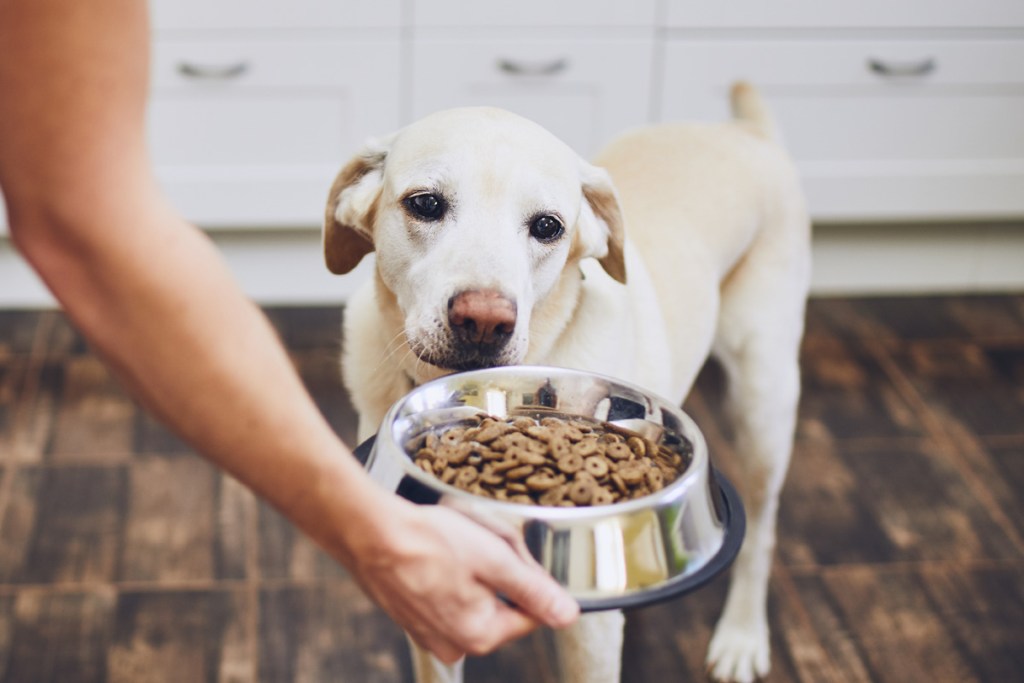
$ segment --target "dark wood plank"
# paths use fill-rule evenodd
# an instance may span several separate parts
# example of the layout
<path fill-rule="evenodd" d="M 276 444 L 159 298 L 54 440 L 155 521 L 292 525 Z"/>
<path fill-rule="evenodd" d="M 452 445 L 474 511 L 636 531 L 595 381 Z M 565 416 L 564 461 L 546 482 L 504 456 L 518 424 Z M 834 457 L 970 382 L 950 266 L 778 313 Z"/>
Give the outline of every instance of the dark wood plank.
<path fill-rule="evenodd" d="M 229 580 L 248 578 L 255 579 L 258 569 L 254 560 L 258 554 L 259 535 L 258 530 L 258 504 L 254 494 L 233 478 L 222 474 L 217 479 L 216 503 L 217 529 L 214 540 L 215 575 L 219 578 Z"/>
<path fill-rule="evenodd" d="M 62 381 L 56 388 L 57 394 L 56 414 L 48 450 L 48 461 L 62 463 L 115 463 L 129 461 L 134 451 L 134 419 L 137 408 L 135 403 L 129 398 L 104 364 L 93 356 L 71 357 L 64 361 Z"/>
<path fill-rule="evenodd" d="M 107 680 L 106 649 L 110 636 L 115 592 L 107 587 L 79 592 L 51 592 L 36 590 L 27 590 L 18 594 L 14 602 L 13 621 L 3 679 L 12 683 L 90 683 Z"/>
<path fill-rule="evenodd" d="M 975 435 L 990 436 L 1021 434 L 1024 423 L 1024 355 L 1024 341 L 1018 344 L 990 345 L 979 343 L 938 344 L 910 343 L 903 352 L 893 353 L 893 359 L 929 407 L 943 420 L 956 420 Z"/>
<path fill-rule="evenodd" d="M 34 539 L 42 473 L 39 469 L 33 468 L 26 469 L 8 468 L 3 471 L 4 479 L 0 480 L 7 486 L 2 519 L 0 526 L 0 583 L 10 583 L 21 577 L 33 580 L 26 572 L 26 562 Z"/>
<path fill-rule="evenodd" d="M 343 308 L 341 304 L 334 306 L 265 306 L 264 311 L 276 329 L 282 341 L 287 348 L 298 351 L 312 349 L 338 351 L 341 345 L 341 336 Z"/>
<path fill-rule="evenodd" d="M 970 667 L 972 677 L 977 680 L 995 683 L 1020 679 L 1024 667 L 1024 571 L 1020 566 L 1003 568 L 966 569 L 955 567 L 924 568 L 921 572 L 922 584 L 933 609 L 948 630 L 957 650 Z"/>
<path fill-rule="evenodd" d="M 119 578 L 128 581 L 157 581 L 210 580 L 215 578 L 217 522 L 216 496 L 218 473 L 207 463 L 197 458 L 165 458 L 149 456 L 137 459 L 130 466 Z"/>
<path fill-rule="evenodd" d="M 114 629 L 108 655 L 108 680 L 112 683 L 175 683 L 186 681 L 190 683 L 255 682 L 250 611 L 244 592 L 236 590 L 211 590 L 204 591 L 122 592 L 117 603 Z"/>
<path fill-rule="evenodd" d="M 267 588 L 260 593 L 259 680 L 263 683 L 316 683 L 320 681 L 350 681 L 362 683 L 392 683 L 411 680 L 411 671 L 404 636 L 358 589 L 351 581 L 332 581 L 301 587 Z"/>
<path fill-rule="evenodd" d="M 918 436 L 924 433 L 918 416 L 893 384 L 874 356 L 856 341 L 844 341 L 837 339 L 821 339 L 815 342 L 806 342 L 801 356 L 802 374 L 802 393 L 800 405 L 800 421 L 804 429 L 810 429 L 815 433 L 827 433 L 835 438 L 896 437 Z"/>
<path fill-rule="evenodd" d="M 789 563 L 887 562 L 921 560 L 1019 559 L 1021 555 L 998 521 L 994 520 L 953 465 L 927 441 L 890 443 L 864 449 L 852 444 L 836 443 L 831 449 L 823 444 L 799 444 L 780 505 L 780 554 Z"/>
<path fill-rule="evenodd" d="M 991 492 L 1004 513 L 1006 518 L 1016 529 L 1019 535 L 1024 537 L 1024 468 L 1024 435 L 1014 444 L 991 444 L 986 447 L 986 453 L 992 465 L 992 474 L 984 479 L 987 490 Z"/>
<path fill-rule="evenodd" d="M 32 350 L 40 317 L 42 313 L 36 310 L 0 310 L 0 359 L 5 359 L 17 356 L 28 355 Z"/>
<path fill-rule="evenodd" d="M 341 579 L 347 577 L 345 570 L 306 536 L 298 531 L 292 523 L 267 504 L 261 502 L 258 508 L 259 530 L 259 568 L 260 576 L 266 579 L 287 579 L 301 581 L 329 578 Z"/>
<path fill-rule="evenodd" d="M 1017 680 L 1013 678 L 990 679 L 964 644 L 963 631 L 970 628 L 987 632 L 991 627 L 982 620 L 962 624 L 948 618 L 934 600 L 934 589 L 929 589 L 925 572 L 911 568 L 880 571 L 871 567 L 847 567 L 818 575 L 793 577 L 799 593 L 826 646 L 832 649 L 834 658 L 851 670 L 863 670 L 872 680 L 881 683 L 931 683 L 935 681 L 960 681 Z M 1000 630 L 1005 644 L 1019 649 L 1021 635 Z M 970 579 L 972 596 L 988 578 L 981 572 Z M 1012 654 L 993 666 L 1000 671 L 1020 660 Z M 1024 616 L 1017 605 L 1005 611 L 1017 625 Z M 1016 590 L 1019 595 L 1020 569 L 1017 569 Z"/>
<path fill-rule="evenodd" d="M 292 353 L 292 359 L 307 389 L 330 425 L 343 441 L 353 448 L 357 445 L 355 441 L 359 422 L 346 390 L 342 384 L 337 349 L 331 348 Z"/>
<path fill-rule="evenodd" d="M 870 502 L 864 496 L 855 473 L 848 466 L 834 441 L 797 441 L 786 483 L 782 491 L 778 521 L 778 557 L 788 565 L 813 565 L 851 562 L 891 560 L 899 554 L 898 548 L 887 534 Z"/>
<path fill-rule="evenodd" d="M 32 534 L 24 543 L 24 556 L 10 568 L 13 580 L 23 583 L 108 582 L 115 580 L 122 539 L 123 514 L 127 489 L 127 476 L 123 467 L 67 467 L 56 468 L 25 468 L 18 472 L 19 486 L 32 498 L 31 524 L 26 521 L 20 526 Z"/>
<path fill-rule="evenodd" d="M 15 459 L 18 414 L 25 410 L 22 399 L 26 377 L 30 369 L 30 362 L 25 358 L 0 358 L 0 462 L 6 462 Z"/>

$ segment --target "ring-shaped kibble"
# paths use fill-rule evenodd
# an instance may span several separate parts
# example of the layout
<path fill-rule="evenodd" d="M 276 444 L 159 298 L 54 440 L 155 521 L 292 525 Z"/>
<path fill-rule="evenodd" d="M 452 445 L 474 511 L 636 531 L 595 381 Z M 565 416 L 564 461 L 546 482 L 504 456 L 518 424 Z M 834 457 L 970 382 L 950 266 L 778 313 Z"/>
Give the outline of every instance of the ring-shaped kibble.
<path fill-rule="evenodd" d="M 566 474 L 574 474 L 582 469 L 584 462 L 583 457 L 578 454 L 570 452 L 558 459 L 557 466 L 560 471 Z"/>
<path fill-rule="evenodd" d="M 545 472 L 531 474 L 526 480 L 525 484 L 530 490 L 540 492 L 549 490 L 559 485 L 559 480 L 555 477 Z"/>
<path fill-rule="evenodd" d="M 630 461 L 621 464 L 617 473 L 622 480 L 629 486 L 634 486 L 644 480 L 645 476 L 645 469 L 642 463 L 638 461 Z"/>
<path fill-rule="evenodd" d="M 594 494 L 595 487 L 591 482 L 583 481 L 577 481 L 569 486 L 568 496 L 571 501 L 578 505 L 584 505 L 590 502 Z"/>
<path fill-rule="evenodd" d="M 633 451 L 624 442 L 611 442 L 606 446 L 605 454 L 610 458 L 617 460 L 624 460 L 628 459 L 633 455 Z"/>
<path fill-rule="evenodd" d="M 596 478 L 599 479 L 607 475 L 609 471 L 608 462 L 599 456 L 592 456 L 584 459 L 584 469 L 590 474 Z"/>
<path fill-rule="evenodd" d="M 508 480 L 516 481 L 517 480 L 524 479 L 533 473 L 535 468 L 531 465 L 527 464 L 509 470 L 505 473 Z"/>
<path fill-rule="evenodd" d="M 597 439 L 591 437 L 582 440 L 572 446 L 573 451 L 585 457 L 592 455 L 598 452 L 599 448 Z"/>

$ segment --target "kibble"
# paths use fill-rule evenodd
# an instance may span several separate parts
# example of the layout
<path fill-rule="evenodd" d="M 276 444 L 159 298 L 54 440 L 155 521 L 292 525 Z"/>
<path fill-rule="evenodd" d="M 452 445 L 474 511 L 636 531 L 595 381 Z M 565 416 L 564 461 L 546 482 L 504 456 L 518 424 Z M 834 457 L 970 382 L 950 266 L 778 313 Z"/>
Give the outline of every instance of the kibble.
<path fill-rule="evenodd" d="M 507 419 L 487 417 L 425 434 L 409 446 L 416 465 L 443 482 L 475 494 L 515 503 L 567 507 L 605 505 L 641 497 L 662 489 L 677 477 L 688 461 L 689 451 L 681 453 L 617 426 L 577 419 L 568 420 L 548 415 L 538 419 L 520 415 Z"/>

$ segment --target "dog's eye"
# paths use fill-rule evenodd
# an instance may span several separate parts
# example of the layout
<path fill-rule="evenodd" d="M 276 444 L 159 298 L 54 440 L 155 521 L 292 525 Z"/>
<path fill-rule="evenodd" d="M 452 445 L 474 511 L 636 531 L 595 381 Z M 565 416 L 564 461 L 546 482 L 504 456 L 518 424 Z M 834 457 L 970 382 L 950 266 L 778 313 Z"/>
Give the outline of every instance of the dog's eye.
<path fill-rule="evenodd" d="M 429 193 L 422 193 L 406 198 L 403 203 L 407 209 L 415 216 L 424 220 L 433 221 L 439 220 L 445 213 L 447 206 L 443 198 L 437 195 Z"/>
<path fill-rule="evenodd" d="M 564 228 L 561 222 L 553 216 L 549 215 L 543 215 L 534 219 L 530 226 L 530 235 L 541 242 L 550 242 L 559 238 L 564 233 Z"/>

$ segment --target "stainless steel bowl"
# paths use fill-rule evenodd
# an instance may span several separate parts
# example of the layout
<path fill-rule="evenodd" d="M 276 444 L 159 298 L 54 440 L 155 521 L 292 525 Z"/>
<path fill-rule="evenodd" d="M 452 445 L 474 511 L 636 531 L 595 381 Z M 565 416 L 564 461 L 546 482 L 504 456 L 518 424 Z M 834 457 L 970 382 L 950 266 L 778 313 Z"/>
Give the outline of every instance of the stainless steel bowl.
<path fill-rule="evenodd" d="M 374 440 L 360 447 L 374 480 L 415 502 L 451 505 L 482 523 L 521 534 L 530 553 L 578 600 L 585 611 L 634 607 L 674 597 L 696 588 L 729 566 L 742 541 L 745 520 L 742 507 L 732 487 L 711 466 L 705 440 L 694 422 L 677 407 L 632 385 L 598 375 L 552 367 L 516 366 L 466 372 L 444 377 L 416 388 L 391 408 Z M 608 422 L 643 435 L 671 449 L 693 450 L 687 467 L 677 479 L 659 491 L 639 499 L 602 506 L 565 508 L 496 501 L 445 484 L 417 467 L 406 447 L 426 432 L 481 414 L 503 417 L 519 415 L 577 417 Z"/>

